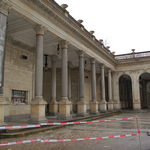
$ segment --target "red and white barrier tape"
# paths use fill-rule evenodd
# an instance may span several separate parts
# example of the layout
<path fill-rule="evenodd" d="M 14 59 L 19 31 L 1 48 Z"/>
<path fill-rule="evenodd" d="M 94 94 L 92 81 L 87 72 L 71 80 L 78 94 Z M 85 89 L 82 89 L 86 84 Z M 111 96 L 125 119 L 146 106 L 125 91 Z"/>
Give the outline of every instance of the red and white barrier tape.
<path fill-rule="evenodd" d="M 54 140 L 56 139 L 48 140 L 41 140 L 41 142 L 44 142 L 42 143 L 47 142 L 61 142 L 70 141 L 74 141 L 87 140 L 101 139 L 115 138 L 125 137 L 136 136 L 139 134 L 140 134 L 140 130 L 138 130 L 138 134 L 133 134 L 123 135 L 109 136 L 104 137 L 100 137 L 86 138 L 72 139 L 58 139 Z"/>
<path fill-rule="evenodd" d="M 91 123 L 103 122 L 112 121 L 117 121 L 126 120 L 135 119 L 138 117 L 132 117 L 128 118 L 120 118 L 116 119 L 104 120 L 88 121 L 74 122 L 68 122 L 54 123 L 44 123 L 33 125 L 27 125 L 13 126 L 6 126 L 0 127 L 0 129 L 13 129 L 16 128 L 14 129 L 21 128 L 33 128 L 40 127 L 42 125 L 63 125 L 72 124 L 76 124 Z"/>
<path fill-rule="evenodd" d="M 41 141 L 41 139 L 34 139 L 30 140 L 20 141 L 15 142 L 3 143 L 0 144 L 0 146 L 4 146 L 11 145 L 20 144 L 29 143 Z"/>
<path fill-rule="evenodd" d="M 88 121 L 74 122 L 68 122 L 54 123 L 41 123 L 41 125 L 60 125 L 73 124 L 77 124 L 90 123 L 104 122 L 109 121 L 115 121 L 126 120 L 135 119 L 138 117 L 132 117 L 128 118 L 120 118 L 116 119 L 104 120 Z"/>
<path fill-rule="evenodd" d="M 13 142 L 5 143 L 1 143 L 0 146 L 5 146 L 9 145 L 22 144 L 27 143 L 38 142 L 39 141 L 43 143 L 48 142 L 59 142 L 74 141 L 88 140 L 101 139 L 116 138 L 125 137 L 136 136 L 140 134 L 140 130 L 138 130 L 138 134 L 134 134 L 122 135 L 111 136 L 101 137 L 85 138 L 73 139 L 58 139 L 46 140 L 36 139 L 21 141 Z"/>
<path fill-rule="evenodd" d="M 42 126 L 39 124 L 35 124 L 37 125 L 27 125 L 13 126 L 6 126 L 0 127 L 0 129 L 11 129 L 24 128 L 34 128 Z"/>

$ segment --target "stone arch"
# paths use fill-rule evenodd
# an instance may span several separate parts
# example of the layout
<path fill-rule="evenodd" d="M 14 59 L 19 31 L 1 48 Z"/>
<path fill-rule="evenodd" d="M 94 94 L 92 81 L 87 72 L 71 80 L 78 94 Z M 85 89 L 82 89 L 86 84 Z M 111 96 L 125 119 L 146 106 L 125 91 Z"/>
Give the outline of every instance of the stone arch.
<path fill-rule="evenodd" d="M 139 76 L 139 90 L 140 96 L 141 108 L 149 108 L 150 104 L 150 73 L 147 71 L 142 71 Z"/>
<path fill-rule="evenodd" d="M 120 77 L 124 75 L 128 75 L 131 79 L 132 82 L 132 78 L 131 75 L 127 72 L 120 72 L 118 76 L 117 77 L 117 81 L 119 82 Z"/>
<path fill-rule="evenodd" d="M 133 109 L 133 104 L 132 100 L 133 102 L 132 93 L 132 79 L 130 75 L 126 74 L 122 74 L 119 78 L 118 81 L 119 79 L 118 83 L 119 81 L 119 96 L 121 104 L 121 108 L 124 109 Z"/>

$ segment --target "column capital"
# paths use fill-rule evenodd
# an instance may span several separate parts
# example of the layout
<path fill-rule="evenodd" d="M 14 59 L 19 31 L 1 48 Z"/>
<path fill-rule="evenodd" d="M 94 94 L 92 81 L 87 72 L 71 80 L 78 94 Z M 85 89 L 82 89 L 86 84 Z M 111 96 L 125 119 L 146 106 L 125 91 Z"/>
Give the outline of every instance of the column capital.
<path fill-rule="evenodd" d="M 78 50 L 80 51 L 77 51 L 78 56 L 80 57 L 84 57 L 85 53 L 83 50 Z"/>
<path fill-rule="evenodd" d="M 108 73 L 111 73 L 111 69 L 109 67 L 108 69 Z"/>
<path fill-rule="evenodd" d="M 44 35 L 44 32 L 47 31 L 47 28 L 39 24 L 35 25 L 34 24 L 33 28 L 36 32 L 36 35 Z"/>
<path fill-rule="evenodd" d="M 69 42 L 65 40 L 61 40 L 59 43 L 61 46 L 61 48 L 66 48 L 67 50 L 69 43 Z"/>
<path fill-rule="evenodd" d="M 51 56 L 51 61 L 56 61 L 58 57 L 57 55 L 51 55 L 50 58 Z"/>
<path fill-rule="evenodd" d="M 71 61 L 68 61 L 68 67 L 71 67 L 72 63 Z"/>
<path fill-rule="evenodd" d="M 94 58 L 90 58 L 90 60 L 91 64 L 95 64 L 96 63 L 96 59 Z"/>
<path fill-rule="evenodd" d="M 8 13 L 11 8 L 11 7 L 7 2 L 6 0 L 0 0 L 0 13 L 2 13 L 7 16 L 8 16 Z"/>
<path fill-rule="evenodd" d="M 104 64 L 100 64 L 100 68 L 103 69 L 105 68 Z"/>

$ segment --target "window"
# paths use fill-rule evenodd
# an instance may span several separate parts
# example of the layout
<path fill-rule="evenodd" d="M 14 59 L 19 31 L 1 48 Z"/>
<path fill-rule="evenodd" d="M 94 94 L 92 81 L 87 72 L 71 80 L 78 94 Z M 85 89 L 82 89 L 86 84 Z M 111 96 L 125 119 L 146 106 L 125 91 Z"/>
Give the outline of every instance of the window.
<path fill-rule="evenodd" d="M 12 98 L 11 103 L 14 104 L 19 105 L 23 104 L 27 104 L 26 95 L 27 92 L 25 91 L 20 91 L 12 90 Z"/>

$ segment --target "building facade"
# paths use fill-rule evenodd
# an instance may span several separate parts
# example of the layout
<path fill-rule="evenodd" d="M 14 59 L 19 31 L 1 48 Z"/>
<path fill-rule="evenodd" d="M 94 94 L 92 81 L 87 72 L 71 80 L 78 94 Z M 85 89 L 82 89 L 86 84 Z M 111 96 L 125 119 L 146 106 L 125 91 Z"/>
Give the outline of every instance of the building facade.
<path fill-rule="evenodd" d="M 104 47 L 102 40 L 97 40 L 93 34 L 93 31 L 87 31 L 82 24 L 82 20 L 75 20 L 66 9 L 67 5 L 64 4 L 60 6 L 53 0 L 0 0 L 0 125 L 5 125 L 5 121 L 24 118 L 29 118 L 29 123 L 47 122 L 45 115 L 57 115 L 59 119 L 68 119 L 72 118 L 72 113 L 76 113 L 77 116 L 85 116 L 89 114 L 98 114 L 99 112 L 103 112 L 124 109 L 130 109 L 139 110 L 150 107 L 150 69 L 149 65 L 150 57 L 150 52 L 134 53 L 116 56 L 114 53 L 110 52 L 109 47 Z"/>

